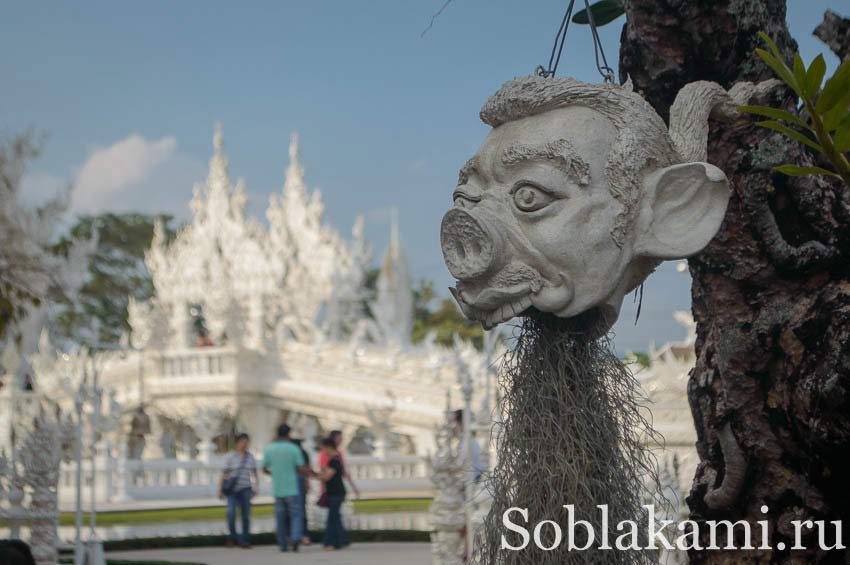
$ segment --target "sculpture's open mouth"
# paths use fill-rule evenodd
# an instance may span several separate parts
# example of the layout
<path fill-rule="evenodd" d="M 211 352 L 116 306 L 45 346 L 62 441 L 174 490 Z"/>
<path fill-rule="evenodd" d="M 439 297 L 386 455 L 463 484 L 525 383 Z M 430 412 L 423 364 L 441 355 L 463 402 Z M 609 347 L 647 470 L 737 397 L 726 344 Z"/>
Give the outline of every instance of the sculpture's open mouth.
<path fill-rule="evenodd" d="M 478 321 L 487 329 L 521 315 L 534 305 L 542 290 L 548 286 L 543 277 L 534 269 L 526 265 L 513 263 L 489 279 L 484 279 L 459 281 L 456 288 L 449 289 L 467 318 Z"/>
<path fill-rule="evenodd" d="M 467 292 L 453 287 L 449 289 L 467 318 L 481 322 L 485 329 L 489 329 L 512 318 L 520 315 L 532 306 L 532 289 L 528 284 L 520 287 L 505 289 L 488 288 L 478 293 L 477 297 L 469 299 Z M 459 283 L 457 287 L 461 287 L 463 283 Z"/>

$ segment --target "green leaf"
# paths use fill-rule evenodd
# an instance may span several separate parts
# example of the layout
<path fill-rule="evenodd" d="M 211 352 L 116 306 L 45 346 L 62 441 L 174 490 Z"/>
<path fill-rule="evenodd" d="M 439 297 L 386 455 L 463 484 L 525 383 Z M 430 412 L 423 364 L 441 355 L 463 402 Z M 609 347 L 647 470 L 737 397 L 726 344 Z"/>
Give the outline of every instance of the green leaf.
<path fill-rule="evenodd" d="M 803 128 L 808 128 L 809 126 L 796 116 L 785 110 L 763 106 L 742 106 L 738 108 L 739 112 L 749 113 L 779 120 L 783 120 Z"/>
<path fill-rule="evenodd" d="M 776 59 L 782 61 L 783 59 L 782 55 L 774 41 L 764 32 L 758 32 L 758 36 L 765 43 Z"/>
<path fill-rule="evenodd" d="M 816 103 L 815 108 L 819 113 L 823 114 L 835 107 L 850 88 L 850 58 L 848 58 L 836 71 L 830 79 L 828 79 Z"/>
<path fill-rule="evenodd" d="M 805 65 L 799 53 L 799 52 L 794 54 L 793 63 L 793 71 L 794 77 L 796 81 L 801 87 L 805 87 L 806 81 L 806 74 L 807 74 Z"/>
<path fill-rule="evenodd" d="M 817 93 L 822 83 L 826 70 L 826 64 L 823 55 L 821 54 L 814 59 L 810 65 L 805 77 L 804 86 L 804 92 L 811 98 Z"/>
<path fill-rule="evenodd" d="M 848 91 L 832 109 L 822 115 L 822 120 L 824 127 L 828 133 L 837 129 L 842 120 L 850 114 L 850 91 Z"/>
<path fill-rule="evenodd" d="M 590 6 L 590 10 L 594 20 L 595 25 L 599 27 L 603 26 L 622 16 L 625 12 L 624 8 L 619 0 L 601 0 Z M 583 9 L 574 15 L 572 19 L 573 23 L 584 25 L 590 24 L 587 10 Z"/>
<path fill-rule="evenodd" d="M 823 152 L 822 146 L 803 134 L 775 121 L 762 121 L 755 124 L 781 133 L 806 145 L 819 152 Z"/>
<path fill-rule="evenodd" d="M 837 173 L 820 167 L 812 166 L 804 167 L 791 164 L 786 164 L 774 168 L 775 171 L 790 176 L 802 176 L 814 174 L 834 176 L 835 177 L 840 177 Z"/>
<path fill-rule="evenodd" d="M 761 49 L 756 49 L 757 55 L 789 86 L 797 95 L 802 97 L 802 91 L 795 79 L 792 72 L 782 60 L 775 57 L 769 53 Z"/>
<path fill-rule="evenodd" d="M 850 150 L 850 114 L 840 124 L 835 135 L 834 142 L 836 150 L 840 153 L 844 153 Z"/>

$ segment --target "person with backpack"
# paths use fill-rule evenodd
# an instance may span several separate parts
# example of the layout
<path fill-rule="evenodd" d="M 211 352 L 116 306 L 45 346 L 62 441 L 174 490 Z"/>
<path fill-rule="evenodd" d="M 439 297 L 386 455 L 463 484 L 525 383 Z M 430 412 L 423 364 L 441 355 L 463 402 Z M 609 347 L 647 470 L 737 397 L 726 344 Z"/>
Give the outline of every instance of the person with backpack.
<path fill-rule="evenodd" d="M 219 496 L 227 499 L 227 519 L 229 534 L 226 545 L 232 547 L 238 545 L 244 549 L 250 549 L 250 528 L 251 500 L 258 490 L 259 482 L 256 460 L 249 450 L 250 439 L 248 434 L 241 433 L 236 436 L 235 450 L 228 456 L 219 486 Z M 236 534 L 236 518 L 237 508 L 241 514 L 242 528 L 241 536 Z"/>

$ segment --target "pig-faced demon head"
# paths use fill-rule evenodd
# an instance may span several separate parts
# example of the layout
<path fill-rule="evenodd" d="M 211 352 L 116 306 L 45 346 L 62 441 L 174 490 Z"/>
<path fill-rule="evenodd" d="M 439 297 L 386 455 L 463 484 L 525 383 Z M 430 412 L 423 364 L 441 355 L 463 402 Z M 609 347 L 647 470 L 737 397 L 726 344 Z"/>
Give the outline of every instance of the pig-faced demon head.
<path fill-rule="evenodd" d="M 489 327 L 535 310 L 568 319 L 596 308 L 609 327 L 616 320 L 624 296 L 641 283 L 662 260 L 688 257 L 704 248 L 719 229 L 729 197 L 726 175 L 708 163 L 682 163 L 663 121 L 639 95 L 623 87 L 587 84 L 571 79 L 528 77 L 509 82 L 490 98 L 481 111 L 481 119 L 493 128 L 478 151 L 462 168 L 454 195 L 454 205 L 442 219 L 441 246 L 448 269 L 458 282 L 452 292 L 466 316 Z"/>

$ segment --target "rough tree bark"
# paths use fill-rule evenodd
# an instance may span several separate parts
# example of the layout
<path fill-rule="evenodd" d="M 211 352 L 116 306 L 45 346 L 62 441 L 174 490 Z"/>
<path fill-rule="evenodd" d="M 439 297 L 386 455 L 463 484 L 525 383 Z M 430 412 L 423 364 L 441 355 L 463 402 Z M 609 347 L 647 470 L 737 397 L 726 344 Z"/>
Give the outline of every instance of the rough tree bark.
<path fill-rule="evenodd" d="M 806 550 L 788 551 L 794 543 L 792 520 L 827 520 L 827 542 L 834 531 L 829 521 L 850 519 L 850 256 L 850 197 L 845 187 L 813 177 L 792 180 L 773 173 L 770 168 L 786 162 L 804 164 L 814 160 L 796 144 L 753 125 L 751 119 L 743 115 L 732 124 L 711 124 L 708 160 L 727 172 L 733 193 L 721 231 L 705 251 L 690 261 L 694 315 L 698 325 L 697 362 L 689 378 L 689 398 L 697 431 L 700 461 L 688 500 L 693 520 L 747 520 L 758 541 L 757 520 L 768 520 L 771 549 L 748 551 L 691 551 L 692 563 L 732 564 L 761 563 L 846 563 L 845 551 L 820 551 L 816 530 L 803 529 Z M 758 31 L 766 31 L 789 57 L 796 46 L 785 25 L 785 0 L 625 0 L 627 22 L 622 33 L 620 78 L 631 77 L 635 87 L 665 118 L 678 89 L 690 81 L 713 80 L 728 88 L 738 81 L 761 81 L 773 74 L 753 56 Z M 794 108 L 789 92 L 780 90 L 755 103 Z M 832 48 L 846 55 L 848 34 L 833 34 Z"/>
<path fill-rule="evenodd" d="M 826 11 L 823 22 L 816 28 L 814 34 L 826 44 L 827 44 L 836 55 L 843 60 L 850 56 L 850 19 L 844 18 L 832 11 Z"/>

